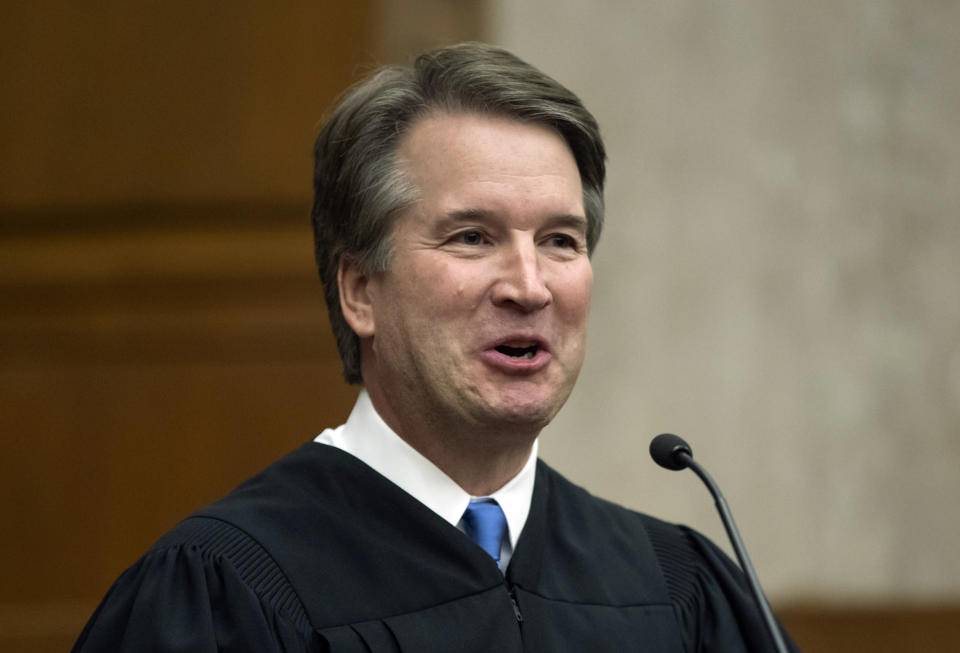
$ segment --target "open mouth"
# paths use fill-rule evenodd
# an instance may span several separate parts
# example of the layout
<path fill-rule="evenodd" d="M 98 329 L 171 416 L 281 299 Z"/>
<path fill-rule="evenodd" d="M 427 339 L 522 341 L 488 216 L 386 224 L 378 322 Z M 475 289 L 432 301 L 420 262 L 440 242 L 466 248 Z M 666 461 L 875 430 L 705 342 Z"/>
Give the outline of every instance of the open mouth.
<path fill-rule="evenodd" d="M 515 358 L 526 359 L 532 359 L 536 354 L 539 348 L 539 346 L 535 344 L 534 345 L 518 347 L 515 346 L 501 345 L 495 347 L 496 351 L 508 356 Z"/>

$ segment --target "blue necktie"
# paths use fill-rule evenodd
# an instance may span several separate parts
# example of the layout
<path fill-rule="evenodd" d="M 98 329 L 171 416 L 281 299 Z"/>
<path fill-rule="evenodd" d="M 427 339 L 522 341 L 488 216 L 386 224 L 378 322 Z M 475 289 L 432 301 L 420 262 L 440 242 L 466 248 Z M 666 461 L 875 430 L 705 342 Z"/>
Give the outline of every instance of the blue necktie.
<path fill-rule="evenodd" d="M 495 560 L 499 567 L 501 544 L 507 528 L 506 519 L 502 509 L 495 500 L 473 502 L 469 504 L 462 518 L 465 526 L 466 534 Z"/>

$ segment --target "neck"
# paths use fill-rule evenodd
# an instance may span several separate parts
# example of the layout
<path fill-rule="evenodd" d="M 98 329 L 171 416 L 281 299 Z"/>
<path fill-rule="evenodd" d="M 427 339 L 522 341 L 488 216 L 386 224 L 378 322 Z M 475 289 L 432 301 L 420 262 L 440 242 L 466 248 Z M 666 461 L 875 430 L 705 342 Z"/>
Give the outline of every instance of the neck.
<path fill-rule="evenodd" d="M 409 439 L 404 435 L 400 435 L 415 449 L 434 464 L 472 496 L 484 496 L 492 494 L 504 486 L 520 472 L 529 459 L 535 437 L 522 440 L 511 446 L 472 446 L 458 437 L 455 442 L 438 442 L 434 439 Z"/>
<path fill-rule="evenodd" d="M 447 424 L 436 416 L 417 415 L 415 419 L 409 415 L 402 415 L 393 410 L 376 389 L 367 387 L 376 412 L 394 432 L 472 496 L 487 496 L 500 489 L 519 473 L 528 460 L 539 430 L 507 424 L 494 427 L 468 426 L 461 423 Z"/>

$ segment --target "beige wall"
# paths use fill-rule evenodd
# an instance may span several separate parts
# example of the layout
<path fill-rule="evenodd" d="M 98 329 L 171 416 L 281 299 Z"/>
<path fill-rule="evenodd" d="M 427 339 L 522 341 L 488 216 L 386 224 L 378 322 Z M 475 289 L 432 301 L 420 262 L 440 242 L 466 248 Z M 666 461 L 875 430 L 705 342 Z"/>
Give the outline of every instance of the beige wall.
<path fill-rule="evenodd" d="M 709 497 L 692 474 L 673 475 L 652 465 L 645 450 L 650 437 L 666 429 L 683 434 L 724 487 L 766 586 L 774 599 L 831 601 L 960 600 L 960 254 L 960 4 L 898 1 L 771 3 L 741 0 L 715 4 L 683 0 L 655 2 L 492 1 L 491 37 L 572 86 L 599 117 L 610 149 L 608 226 L 595 257 L 596 284 L 587 367 L 567 408 L 541 442 L 546 459 L 596 492 L 669 519 L 691 523 L 724 541 Z"/>

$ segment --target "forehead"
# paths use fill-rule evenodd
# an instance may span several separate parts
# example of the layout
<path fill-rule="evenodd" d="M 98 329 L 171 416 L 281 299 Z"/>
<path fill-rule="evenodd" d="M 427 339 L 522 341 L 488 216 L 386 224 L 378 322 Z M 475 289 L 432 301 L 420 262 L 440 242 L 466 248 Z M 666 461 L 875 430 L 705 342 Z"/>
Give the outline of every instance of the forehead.
<path fill-rule="evenodd" d="M 440 113 L 431 114 L 418 120 L 401 139 L 397 151 L 399 165 L 419 192 L 421 200 L 441 200 L 450 193 L 491 190 L 515 194 L 521 201 L 525 194 L 554 193 L 563 202 L 574 198 L 582 206 L 582 187 L 576 162 L 565 140 L 555 131 L 545 126 L 501 116 L 472 113 Z"/>

